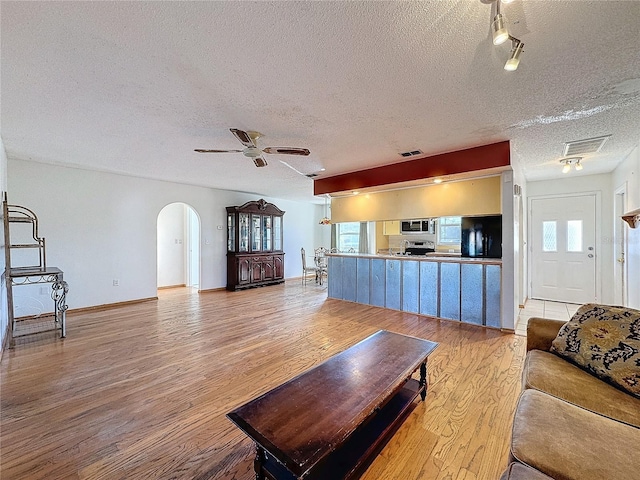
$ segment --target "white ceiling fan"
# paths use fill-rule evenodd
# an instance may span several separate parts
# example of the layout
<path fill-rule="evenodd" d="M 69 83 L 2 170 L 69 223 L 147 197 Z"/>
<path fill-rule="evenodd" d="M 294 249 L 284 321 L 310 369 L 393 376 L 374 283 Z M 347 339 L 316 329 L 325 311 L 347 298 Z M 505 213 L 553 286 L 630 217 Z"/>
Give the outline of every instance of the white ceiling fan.
<path fill-rule="evenodd" d="M 263 167 L 267 165 L 266 159 L 262 158 L 262 153 L 273 154 L 308 156 L 310 153 L 309 149 L 292 147 L 267 147 L 262 149 L 257 146 L 257 140 L 264 135 L 255 131 L 247 131 L 231 128 L 230 130 L 236 137 L 246 148 L 242 150 L 235 149 L 231 150 L 203 149 L 195 149 L 194 151 L 200 153 L 241 153 L 247 157 L 252 158 L 257 167 Z"/>

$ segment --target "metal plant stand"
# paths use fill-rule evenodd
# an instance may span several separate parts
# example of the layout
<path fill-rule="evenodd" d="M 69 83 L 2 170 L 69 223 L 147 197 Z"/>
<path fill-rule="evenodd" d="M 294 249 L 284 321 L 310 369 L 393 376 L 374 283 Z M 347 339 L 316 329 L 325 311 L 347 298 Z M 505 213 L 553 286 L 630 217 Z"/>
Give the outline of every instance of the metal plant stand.
<path fill-rule="evenodd" d="M 59 267 L 46 267 L 45 239 L 38 235 L 38 219 L 34 212 L 25 207 L 8 204 L 6 192 L 3 201 L 3 216 L 5 247 L 5 269 L 3 276 L 7 290 L 7 301 L 9 325 L 8 334 L 8 341 L 10 349 L 14 347 L 16 338 L 59 329 L 61 339 L 66 336 L 66 320 L 68 284 L 64 279 L 64 273 Z M 53 313 L 19 318 L 15 318 L 13 289 L 16 287 L 37 284 L 51 284 L 51 297 L 53 301 Z M 13 266 L 12 261 L 12 252 L 15 249 L 37 250 L 38 261 L 31 265 Z M 11 238 L 11 224 L 26 224 L 30 231 L 30 237 L 25 243 L 12 243 Z"/>

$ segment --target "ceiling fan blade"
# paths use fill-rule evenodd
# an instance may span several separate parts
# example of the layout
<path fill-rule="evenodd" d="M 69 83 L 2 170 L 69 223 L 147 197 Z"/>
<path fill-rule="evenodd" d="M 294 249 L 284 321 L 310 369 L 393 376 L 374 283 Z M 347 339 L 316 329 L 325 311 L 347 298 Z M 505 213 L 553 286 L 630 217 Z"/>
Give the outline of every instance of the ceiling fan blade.
<path fill-rule="evenodd" d="M 288 147 L 268 147 L 263 149 L 263 152 L 270 154 L 276 154 L 295 155 L 306 156 L 310 155 L 310 151 L 304 148 Z"/>
<path fill-rule="evenodd" d="M 193 151 L 200 153 L 239 153 L 243 151 L 241 150 L 225 150 L 205 149 L 196 149 Z"/>
<path fill-rule="evenodd" d="M 263 167 L 267 166 L 267 162 L 261 157 L 254 157 L 253 160 L 257 168 L 258 167 Z"/>
<path fill-rule="evenodd" d="M 248 147 L 256 147 L 255 143 L 251 136 L 246 132 L 242 130 L 231 128 L 230 130 L 242 144 Z"/>

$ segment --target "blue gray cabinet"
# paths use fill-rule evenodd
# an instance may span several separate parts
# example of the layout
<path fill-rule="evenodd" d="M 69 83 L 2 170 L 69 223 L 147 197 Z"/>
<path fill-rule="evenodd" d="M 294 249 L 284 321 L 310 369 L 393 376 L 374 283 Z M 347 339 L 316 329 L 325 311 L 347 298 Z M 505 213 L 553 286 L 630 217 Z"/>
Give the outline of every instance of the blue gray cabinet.
<path fill-rule="evenodd" d="M 419 314 L 437 317 L 439 316 L 439 269 L 440 263 L 433 261 L 420 261 L 419 295 Z"/>
<path fill-rule="evenodd" d="M 405 263 L 399 260 L 389 259 L 386 263 L 385 302 L 386 308 L 397 310 L 401 310 L 401 263 Z"/>
<path fill-rule="evenodd" d="M 484 273 L 484 269 L 483 265 L 477 264 L 461 264 L 461 284 L 465 287 L 461 289 L 460 317 L 463 322 L 482 325 L 484 318 Z"/>
<path fill-rule="evenodd" d="M 419 294 L 420 274 L 419 261 L 406 261 L 402 262 L 402 311 L 414 313 L 419 313 Z"/>
<path fill-rule="evenodd" d="M 458 263 L 441 263 L 440 268 L 440 317 L 449 319 L 460 320 L 460 275 L 461 265 Z"/>
<path fill-rule="evenodd" d="M 381 258 L 374 258 L 370 260 L 371 266 L 370 286 L 371 290 L 370 300 L 369 304 L 376 306 L 385 307 L 385 293 L 386 287 L 385 282 L 386 274 L 386 260 Z"/>
<path fill-rule="evenodd" d="M 418 258 L 359 254 L 329 254 L 329 276 L 328 297 L 335 298 L 402 311 L 443 318 L 474 324 L 500 328 L 501 264 L 500 260 L 457 259 L 433 257 Z"/>

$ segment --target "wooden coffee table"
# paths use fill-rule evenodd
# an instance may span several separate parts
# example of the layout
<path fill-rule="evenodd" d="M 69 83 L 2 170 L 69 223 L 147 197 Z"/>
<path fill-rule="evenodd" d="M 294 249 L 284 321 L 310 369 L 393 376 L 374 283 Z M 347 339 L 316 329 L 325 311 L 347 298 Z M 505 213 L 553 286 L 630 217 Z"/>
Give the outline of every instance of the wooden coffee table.
<path fill-rule="evenodd" d="M 230 412 L 227 417 L 256 442 L 255 475 L 258 480 L 326 479 L 358 478 L 404 420 L 419 395 L 425 400 L 427 385 L 426 365 L 429 354 L 437 347 L 438 343 L 381 330 L 328 360 Z M 419 381 L 411 376 L 419 370 Z"/>

